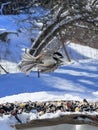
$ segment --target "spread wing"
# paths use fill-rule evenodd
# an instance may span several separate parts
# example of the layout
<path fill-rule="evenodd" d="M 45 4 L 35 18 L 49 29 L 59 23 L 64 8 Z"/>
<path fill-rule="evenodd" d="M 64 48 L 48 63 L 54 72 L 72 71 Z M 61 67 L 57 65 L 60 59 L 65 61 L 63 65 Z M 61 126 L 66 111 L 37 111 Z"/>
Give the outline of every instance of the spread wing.
<path fill-rule="evenodd" d="M 49 43 L 45 43 L 43 42 L 39 44 L 36 42 L 35 42 L 29 52 L 31 53 L 29 54 L 36 56 L 34 55 L 38 55 L 44 51 L 47 51 L 47 53 L 50 52 L 52 53 L 60 50 L 62 47 L 61 41 L 56 37 L 54 37 Z"/>
<path fill-rule="evenodd" d="M 52 51 L 50 52 L 54 53 L 52 52 L 56 52 L 60 51 L 60 50 L 62 47 L 61 41 L 56 37 L 53 37 L 55 38 L 51 40 L 42 50 L 42 51 L 45 50 L 48 52 L 48 51 Z"/>
<path fill-rule="evenodd" d="M 50 72 L 55 70 L 55 68 L 56 70 L 58 66 L 57 65 L 45 66 L 44 66 L 42 62 L 43 56 L 45 57 L 45 55 L 47 55 L 46 57 L 52 56 L 53 53 L 59 51 L 62 47 L 62 43 L 61 45 L 60 41 L 57 37 L 53 37 L 55 38 L 53 39 L 48 43 L 44 45 L 43 44 L 39 45 L 41 44 L 37 45 L 39 44 L 34 44 L 34 46 L 32 46 L 32 48 L 28 51 L 26 51 L 22 58 L 22 60 L 19 65 L 18 65 L 21 71 L 27 74 L 29 74 L 31 70 L 32 70 L 38 67 L 42 69 L 41 73 L 42 72 Z M 34 52 L 35 53 L 39 54 L 36 56 L 34 56 Z M 31 53 L 33 49 L 33 53 L 31 55 Z"/>

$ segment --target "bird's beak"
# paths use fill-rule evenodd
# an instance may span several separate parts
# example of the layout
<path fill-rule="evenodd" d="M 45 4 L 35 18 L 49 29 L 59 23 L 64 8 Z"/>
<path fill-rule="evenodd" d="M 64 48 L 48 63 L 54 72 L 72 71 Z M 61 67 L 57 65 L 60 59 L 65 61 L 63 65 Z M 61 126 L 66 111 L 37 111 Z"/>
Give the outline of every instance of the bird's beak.
<path fill-rule="evenodd" d="M 65 60 L 66 59 L 62 58 L 58 60 L 61 62 L 62 65 L 65 61 Z"/>

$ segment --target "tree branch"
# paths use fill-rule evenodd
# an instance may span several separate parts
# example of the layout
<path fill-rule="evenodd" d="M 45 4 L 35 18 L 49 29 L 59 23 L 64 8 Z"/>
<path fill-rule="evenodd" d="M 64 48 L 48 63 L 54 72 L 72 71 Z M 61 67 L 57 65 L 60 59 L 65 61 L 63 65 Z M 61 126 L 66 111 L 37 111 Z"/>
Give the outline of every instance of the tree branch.
<path fill-rule="evenodd" d="M 98 117 L 95 115 L 86 114 L 88 115 L 84 114 L 81 113 L 79 114 L 72 113 L 74 114 L 69 114 L 61 115 L 60 117 L 49 119 L 39 119 L 33 120 L 27 123 L 23 124 L 17 124 L 14 126 L 18 129 L 30 128 L 31 127 L 33 128 L 38 127 L 53 126 L 63 124 L 72 124 L 76 125 L 74 124 L 80 124 L 78 125 L 83 124 L 87 124 L 91 125 L 96 126 L 98 127 Z"/>

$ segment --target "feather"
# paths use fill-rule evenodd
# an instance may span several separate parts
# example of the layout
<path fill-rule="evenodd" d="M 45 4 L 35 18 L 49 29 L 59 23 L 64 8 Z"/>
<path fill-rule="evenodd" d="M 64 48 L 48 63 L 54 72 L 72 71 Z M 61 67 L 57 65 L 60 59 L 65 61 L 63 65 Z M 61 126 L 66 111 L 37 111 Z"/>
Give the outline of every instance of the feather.
<path fill-rule="evenodd" d="M 59 67 L 61 62 L 63 62 L 59 59 L 63 58 L 62 54 L 58 52 L 53 52 L 53 49 L 52 51 L 50 50 L 43 50 L 40 54 L 35 57 L 32 55 L 31 55 L 29 51 L 25 52 L 25 54 L 23 55 L 21 63 L 19 65 L 20 70 L 25 73 L 28 74 L 35 68 L 37 68 L 37 70 L 44 73 L 51 72 L 58 68 Z M 47 48 L 49 48 L 48 46 Z"/>

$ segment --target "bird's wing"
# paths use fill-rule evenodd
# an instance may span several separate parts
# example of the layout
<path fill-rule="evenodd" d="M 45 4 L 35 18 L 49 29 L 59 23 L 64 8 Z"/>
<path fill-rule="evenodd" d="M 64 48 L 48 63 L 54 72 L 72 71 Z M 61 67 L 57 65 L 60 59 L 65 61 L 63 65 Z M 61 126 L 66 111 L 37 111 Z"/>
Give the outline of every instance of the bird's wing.
<path fill-rule="evenodd" d="M 56 37 L 53 37 L 55 38 L 51 40 L 42 50 L 43 51 L 44 50 L 49 51 L 53 53 L 59 51 L 62 47 L 61 41 Z"/>
<path fill-rule="evenodd" d="M 20 70 L 25 73 L 28 74 L 29 74 L 29 73 L 33 68 L 38 67 L 38 68 L 42 67 L 42 71 L 45 72 L 47 71 L 48 72 L 51 70 L 52 71 L 56 69 L 58 67 L 51 66 L 49 69 L 48 66 L 50 65 L 46 66 L 42 65 L 42 66 L 39 64 L 44 64 L 44 63 L 36 59 L 40 59 L 41 54 L 43 54 L 45 59 L 47 59 L 48 56 L 48 58 L 50 57 L 54 54 L 53 53 L 61 49 L 62 44 L 61 44 L 59 39 L 57 37 L 53 37 L 55 38 L 53 39 L 48 43 L 47 42 L 46 46 L 42 45 L 40 45 L 40 49 L 41 49 L 40 51 L 38 47 L 36 51 L 41 52 L 39 54 L 40 55 L 34 56 L 31 54 L 30 55 L 30 51 L 25 52 L 22 58 L 22 60 L 19 65 Z M 45 56 L 46 54 L 46 58 Z M 38 54 L 37 52 L 36 53 Z"/>
<path fill-rule="evenodd" d="M 57 51 L 61 49 L 62 47 L 61 41 L 58 39 L 60 38 L 54 37 L 52 40 L 47 43 L 41 43 L 39 44 L 35 42 L 33 46 L 32 44 L 32 49 L 31 47 L 29 51 L 31 55 L 36 56 L 43 52 L 43 51 L 47 51 L 47 53 L 51 52 L 52 53 Z"/>

